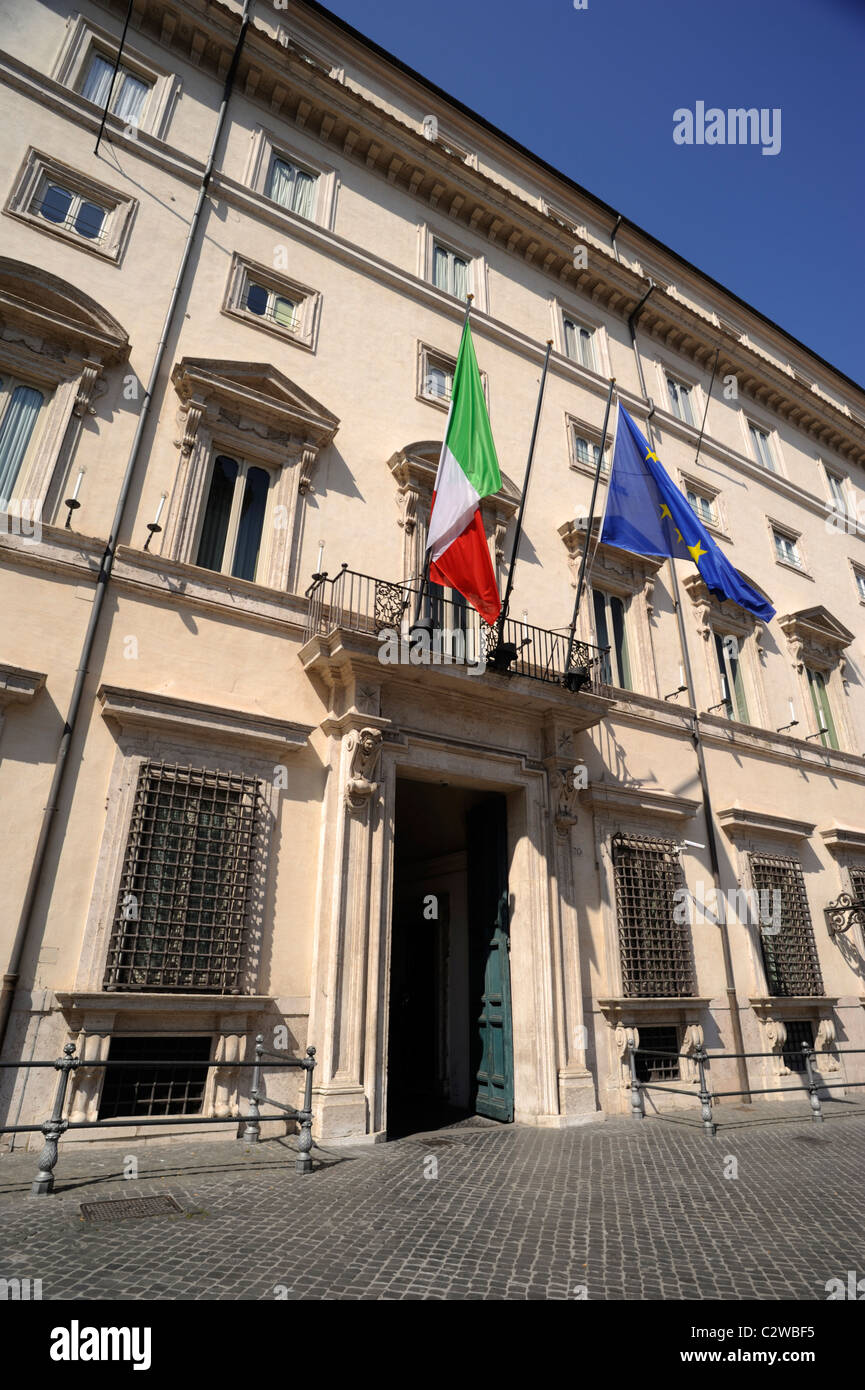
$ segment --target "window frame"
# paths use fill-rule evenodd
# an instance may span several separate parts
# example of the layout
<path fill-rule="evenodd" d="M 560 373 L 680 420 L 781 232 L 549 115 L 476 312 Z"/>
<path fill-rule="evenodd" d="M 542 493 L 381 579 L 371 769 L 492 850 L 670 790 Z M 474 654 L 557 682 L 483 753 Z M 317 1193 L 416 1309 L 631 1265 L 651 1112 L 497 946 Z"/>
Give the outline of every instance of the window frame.
<path fill-rule="evenodd" d="M 697 413 L 695 409 L 697 393 L 695 385 L 678 377 L 673 373 L 664 369 L 665 386 L 671 414 L 681 423 L 690 428 L 697 428 Z M 679 411 L 676 399 L 671 388 L 675 388 L 677 394 L 684 392 L 684 399 L 688 412 L 692 418 L 687 419 Z"/>
<path fill-rule="evenodd" d="M 838 722 L 833 713 L 829 686 L 831 678 L 831 670 L 804 663 L 803 669 L 808 688 L 811 710 L 815 723 L 813 733 L 819 737 L 819 741 L 822 746 L 833 751 L 841 751 L 841 745 L 838 734 Z M 826 734 L 818 734 L 820 728 L 826 728 Z M 822 697 L 818 692 L 818 684 Z"/>
<path fill-rule="evenodd" d="M 339 179 L 336 169 L 324 163 L 315 155 L 284 140 L 263 126 L 257 126 L 254 131 L 243 182 L 263 199 L 274 213 L 304 225 L 314 225 L 333 231 Z M 270 179 L 275 159 L 286 162 L 315 179 L 313 206 L 308 217 L 293 211 L 272 198 L 269 193 Z"/>
<path fill-rule="evenodd" d="M 801 544 L 801 534 L 790 527 L 770 519 L 769 523 L 774 562 L 798 573 L 807 575 L 808 572 Z M 793 561 L 784 554 L 779 554 L 777 542 L 779 538 L 788 542 L 793 548 L 797 558 Z"/>
<path fill-rule="evenodd" d="M 316 350 L 322 298 L 321 293 L 313 288 L 256 262 L 237 251 L 232 256 L 221 312 L 311 352 Z M 289 327 L 249 309 L 247 302 L 249 290 L 252 284 L 258 284 L 269 293 L 292 299 L 297 309 L 295 327 Z"/>
<path fill-rule="evenodd" d="M 4 209 L 4 213 L 26 223 L 38 231 L 61 240 L 91 255 L 119 264 L 128 245 L 133 221 L 138 204 L 136 200 L 80 172 L 49 155 L 29 147 Z M 44 182 L 50 182 L 69 189 L 72 193 L 105 208 L 103 234 L 98 242 L 64 226 L 52 222 L 32 207 Z"/>
<path fill-rule="evenodd" d="M 745 428 L 749 449 L 749 456 L 751 460 L 762 472 L 771 474 L 775 476 L 783 476 L 781 465 L 781 460 L 776 431 L 766 426 L 749 416 L 745 416 Z M 757 435 L 766 440 L 766 450 L 770 463 L 765 463 L 761 457 L 756 440 Z"/>
<path fill-rule="evenodd" d="M 473 293 L 473 260 L 445 240 L 434 233 L 432 242 L 431 282 L 436 290 L 457 299 L 462 303 L 466 302 L 468 295 Z M 465 267 L 466 295 L 465 299 L 457 295 L 456 290 L 437 284 L 435 278 L 436 257 L 439 252 L 443 252 L 448 259 L 448 282 L 453 282 L 455 276 L 451 273 L 457 260 Z"/>
<path fill-rule="evenodd" d="M 596 583 L 590 583 L 592 601 L 591 610 L 592 623 L 595 636 L 595 645 L 599 648 L 609 645 L 609 655 L 611 680 L 607 684 L 612 688 L 633 692 L 633 661 L 631 656 L 628 614 L 630 606 L 630 598 L 606 589 Z M 607 635 L 611 640 L 607 643 L 602 642 L 597 622 L 596 605 L 596 596 L 603 598 Z M 615 601 L 621 606 L 622 651 L 620 656 L 615 639 L 615 618 L 612 606 Z M 626 674 L 628 679 L 627 683 L 621 678 Z"/>
<path fill-rule="evenodd" d="M 165 143 L 177 99 L 182 88 L 180 77 L 154 63 L 137 49 L 125 43 L 120 66 L 126 66 L 132 75 L 149 84 L 151 88 L 138 123 L 129 123 L 109 112 L 108 123 L 114 126 L 114 133 L 126 132 L 130 125 L 135 125 L 135 139 L 139 133 Z M 65 35 L 51 74 L 54 79 L 72 91 L 92 111 L 102 111 L 100 107 L 83 96 L 82 90 L 93 54 L 115 63 L 118 45 L 117 36 L 79 14 Z"/>
<path fill-rule="evenodd" d="M 447 251 L 464 260 L 468 264 L 467 292 L 473 295 L 473 310 L 485 313 L 489 311 L 489 297 L 487 279 L 487 262 L 482 252 L 473 250 L 465 243 L 453 237 L 449 230 L 439 231 L 438 226 L 422 221 L 418 226 L 418 251 L 417 270 L 418 278 L 426 284 L 432 295 L 444 295 L 451 304 L 465 304 L 437 286 L 434 280 L 434 249 L 437 244 Z"/>
<path fill-rule="evenodd" d="M 6 410 L 11 406 L 15 390 L 21 387 L 37 391 L 42 395 L 42 401 L 17 472 L 13 487 L 4 506 L 0 497 L 0 516 L 10 514 L 9 504 L 32 500 L 41 517 L 41 497 L 32 499 L 32 490 L 29 485 L 32 477 L 33 467 L 48 425 L 48 419 L 51 409 L 53 392 L 47 389 L 45 383 L 22 378 L 8 370 L 0 362 L 0 428 L 5 418 Z"/>
<path fill-rule="evenodd" d="M 577 446 L 577 440 L 582 438 L 592 450 L 600 450 L 602 431 L 565 411 L 565 423 L 570 467 L 593 478 L 596 472 L 596 462 L 587 462 L 581 458 Z M 604 458 L 599 477 L 600 482 L 605 483 L 609 480 L 612 462 L 612 441 L 609 434 L 604 449 Z"/>
<path fill-rule="evenodd" d="M 419 340 L 417 344 L 416 399 L 446 412 L 450 409 L 451 395 L 441 396 L 430 393 L 426 390 L 426 382 L 431 370 L 441 370 L 451 375 L 451 389 L 456 366 L 455 357 Z M 487 373 L 479 368 L 481 381 L 488 410 L 489 410 L 489 386 Z"/>
<path fill-rule="evenodd" d="M 744 676 L 745 675 L 741 642 L 738 633 L 723 632 L 714 626 L 711 630 L 713 647 L 715 651 L 719 693 L 725 706 L 726 716 L 730 721 L 750 725 L 754 724 L 750 714 Z M 735 674 L 731 669 L 731 660 L 726 643 L 728 637 L 735 638 L 738 649 Z M 719 644 L 723 654 L 722 658 L 719 649 Z"/>
<path fill-rule="evenodd" d="M 865 565 L 861 565 L 852 560 L 850 562 L 853 575 L 854 588 L 860 603 L 865 604 Z"/>

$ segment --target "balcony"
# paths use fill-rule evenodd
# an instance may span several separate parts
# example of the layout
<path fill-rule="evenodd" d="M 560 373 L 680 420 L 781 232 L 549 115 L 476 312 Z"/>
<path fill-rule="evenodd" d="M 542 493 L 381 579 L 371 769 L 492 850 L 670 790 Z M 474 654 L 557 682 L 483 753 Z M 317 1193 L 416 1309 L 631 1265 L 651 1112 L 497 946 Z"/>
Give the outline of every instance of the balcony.
<path fill-rule="evenodd" d="M 317 574 L 306 592 L 309 602 L 304 652 L 310 652 L 309 643 L 319 643 L 340 633 L 369 638 L 377 660 L 384 666 L 393 663 L 412 670 L 431 666 L 438 671 L 482 673 L 485 693 L 490 691 L 489 677 L 523 678 L 543 685 L 550 696 L 556 686 L 564 697 L 582 696 L 586 706 L 580 726 L 595 725 L 612 704 L 605 677 L 608 673 L 607 650 L 575 639 L 569 649 L 567 632 L 556 632 L 512 619 L 506 620 L 500 645 L 496 625 L 489 625 L 464 601 L 444 598 L 435 585 L 424 615 L 432 628 L 415 628 L 419 602 L 420 582 L 396 583 L 355 572 L 344 565 L 333 578 Z"/>

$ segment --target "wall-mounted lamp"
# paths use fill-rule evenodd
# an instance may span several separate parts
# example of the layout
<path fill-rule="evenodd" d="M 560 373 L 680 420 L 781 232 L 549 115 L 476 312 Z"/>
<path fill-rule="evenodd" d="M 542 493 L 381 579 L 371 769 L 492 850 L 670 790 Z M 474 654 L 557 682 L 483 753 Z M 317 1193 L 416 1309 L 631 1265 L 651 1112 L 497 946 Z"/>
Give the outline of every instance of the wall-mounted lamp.
<path fill-rule="evenodd" d="M 67 516 L 65 524 L 65 529 L 70 529 L 71 518 L 73 511 L 78 509 L 81 505 L 78 496 L 86 469 L 82 466 L 79 470 L 72 497 L 65 500 L 64 504 L 67 508 Z"/>
<path fill-rule="evenodd" d="M 147 524 L 147 528 L 149 533 L 144 545 L 144 550 L 149 551 L 151 541 L 154 535 L 161 532 L 162 528 L 159 522 L 168 493 L 162 492 L 156 516 L 153 522 Z"/>

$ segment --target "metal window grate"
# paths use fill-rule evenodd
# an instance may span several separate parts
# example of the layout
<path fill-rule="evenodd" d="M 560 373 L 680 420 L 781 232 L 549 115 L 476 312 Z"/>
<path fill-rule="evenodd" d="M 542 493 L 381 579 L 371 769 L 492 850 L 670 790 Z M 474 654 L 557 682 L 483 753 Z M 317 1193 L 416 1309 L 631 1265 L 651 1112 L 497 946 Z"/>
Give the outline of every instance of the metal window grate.
<path fill-rule="evenodd" d="M 629 997 L 676 997 L 693 995 L 695 991 L 690 939 L 687 924 L 675 921 L 676 893 L 685 887 L 676 842 L 646 837 L 615 835 L 612 842 L 617 911 L 624 994 Z"/>
<path fill-rule="evenodd" d="M 865 902 L 865 868 L 856 868 L 851 870 L 850 874 L 852 894 L 853 899 L 858 902 Z"/>
<path fill-rule="evenodd" d="M 207 1078 L 207 1069 L 212 1047 L 211 1036 L 120 1036 L 111 1038 L 108 1061 L 129 1061 L 129 1066 L 106 1067 L 98 1115 L 100 1120 L 118 1117 L 188 1115 L 200 1114 Z M 177 1061 L 174 1067 L 149 1067 L 141 1063 L 160 1061 Z"/>
<path fill-rule="evenodd" d="M 808 904 L 803 872 L 799 861 L 787 857 L 752 854 L 750 860 L 753 888 L 760 892 L 778 893 L 779 897 L 769 899 L 773 905 L 780 902 L 780 930 L 775 934 L 769 934 L 763 928 L 760 938 L 769 991 L 774 996 L 807 996 L 822 995 L 824 990 Z"/>
<path fill-rule="evenodd" d="M 786 1040 L 782 1054 L 784 1062 L 790 1071 L 805 1073 L 806 1067 L 802 1046 L 805 1042 L 813 1047 L 814 1041 L 814 1032 L 812 1020 L 785 1020 L 786 1034 Z"/>
<path fill-rule="evenodd" d="M 635 1066 L 638 1080 L 645 1082 L 673 1081 L 680 1078 L 679 1056 L 666 1055 L 672 1053 L 678 1053 L 680 1045 L 678 1028 L 674 1025 L 659 1025 L 639 1028 L 639 1047 L 635 1054 Z M 650 1048 L 657 1047 L 662 1055 L 652 1055 Z"/>
<path fill-rule="evenodd" d="M 254 854 L 260 818 L 260 790 L 254 777 L 147 761 L 140 771 L 104 982 L 105 989 L 232 993 L 241 992 Z"/>

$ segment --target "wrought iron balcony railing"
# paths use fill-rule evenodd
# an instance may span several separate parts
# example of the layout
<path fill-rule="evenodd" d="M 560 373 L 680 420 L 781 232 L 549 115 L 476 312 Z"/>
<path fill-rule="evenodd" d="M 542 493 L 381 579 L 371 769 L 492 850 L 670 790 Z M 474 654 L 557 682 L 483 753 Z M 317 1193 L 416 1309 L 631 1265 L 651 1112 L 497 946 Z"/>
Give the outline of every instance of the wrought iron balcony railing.
<path fill-rule="evenodd" d="M 429 638 L 429 663 L 435 665 L 484 665 L 490 669 L 563 686 L 575 692 L 583 689 L 602 694 L 609 681 L 607 650 L 576 639 L 569 645 L 567 632 L 556 632 L 509 618 L 505 622 L 500 646 L 496 625 L 488 625 L 464 600 L 448 598 L 433 584 L 428 613 L 433 630 Z M 305 640 L 339 629 L 397 641 L 407 653 L 411 644 L 425 639 L 425 635 L 412 632 L 418 606 L 420 581 L 400 584 L 353 572 L 345 564 L 335 576 L 315 575 L 307 592 L 309 605 Z"/>

